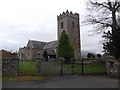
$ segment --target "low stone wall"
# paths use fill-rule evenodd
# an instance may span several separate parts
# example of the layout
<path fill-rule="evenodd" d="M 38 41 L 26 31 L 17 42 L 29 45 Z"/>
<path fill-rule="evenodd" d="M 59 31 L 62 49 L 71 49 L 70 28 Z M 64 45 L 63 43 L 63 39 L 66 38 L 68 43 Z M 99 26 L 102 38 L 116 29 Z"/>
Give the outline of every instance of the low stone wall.
<path fill-rule="evenodd" d="M 12 59 L 10 60 L 2 60 L 2 76 L 17 76 L 18 66 L 18 60 Z"/>
<path fill-rule="evenodd" d="M 120 63 L 114 60 L 108 59 L 107 58 L 106 63 L 107 71 L 108 75 L 112 76 L 117 77 L 120 75 Z"/>

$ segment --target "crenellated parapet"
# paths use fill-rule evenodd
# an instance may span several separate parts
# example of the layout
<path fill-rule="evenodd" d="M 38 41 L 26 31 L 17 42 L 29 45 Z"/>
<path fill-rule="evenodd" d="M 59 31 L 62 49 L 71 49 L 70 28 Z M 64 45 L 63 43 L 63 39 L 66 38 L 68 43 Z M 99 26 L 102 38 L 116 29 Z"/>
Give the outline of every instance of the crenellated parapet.
<path fill-rule="evenodd" d="M 57 20 L 59 20 L 67 16 L 74 17 L 75 18 L 79 18 L 79 14 L 77 13 L 73 13 L 71 10 L 70 13 L 67 9 L 66 12 L 64 12 L 61 14 L 57 16 Z"/>

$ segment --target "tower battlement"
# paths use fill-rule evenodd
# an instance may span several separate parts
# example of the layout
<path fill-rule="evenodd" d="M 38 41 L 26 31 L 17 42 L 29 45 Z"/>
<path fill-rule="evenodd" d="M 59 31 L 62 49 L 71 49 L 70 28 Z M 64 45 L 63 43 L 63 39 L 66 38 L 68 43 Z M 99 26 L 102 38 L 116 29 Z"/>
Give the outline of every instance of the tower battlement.
<path fill-rule="evenodd" d="M 79 14 L 77 13 L 73 13 L 71 10 L 70 13 L 67 9 L 66 12 L 64 12 L 61 14 L 57 16 L 58 21 L 59 20 L 67 16 L 74 17 L 75 18 L 79 18 Z"/>

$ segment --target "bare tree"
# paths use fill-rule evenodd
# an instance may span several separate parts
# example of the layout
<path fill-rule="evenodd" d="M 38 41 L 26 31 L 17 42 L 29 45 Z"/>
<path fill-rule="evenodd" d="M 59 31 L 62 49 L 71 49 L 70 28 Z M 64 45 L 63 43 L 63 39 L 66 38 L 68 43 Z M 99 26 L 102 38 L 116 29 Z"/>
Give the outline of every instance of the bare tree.
<path fill-rule="evenodd" d="M 94 30 L 92 31 L 96 31 L 98 33 L 104 32 L 104 31 L 109 29 L 109 31 L 110 29 L 112 33 L 114 33 L 114 29 L 115 31 L 116 27 L 119 27 L 118 18 L 118 11 L 120 8 L 120 2 L 116 0 L 110 0 L 112 1 L 108 0 L 104 1 L 106 2 L 102 2 L 99 0 L 92 0 L 94 1 L 89 0 L 87 4 L 88 8 L 87 6 L 88 14 L 87 13 L 86 18 L 84 22 L 82 22 L 86 25 L 92 25 L 94 26 Z"/>
<path fill-rule="evenodd" d="M 86 18 L 84 22 L 84 24 L 89 25 L 94 25 L 94 30 L 92 31 L 96 31 L 98 33 L 104 32 L 103 34 L 103 38 L 107 39 L 106 40 L 103 44 L 103 48 L 106 54 L 108 54 L 114 56 L 119 62 L 120 60 L 120 47 L 119 49 L 120 43 L 120 18 L 119 16 L 120 12 L 119 14 L 120 8 L 120 2 L 116 0 L 107 0 L 103 2 L 100 2 L 100 0 L 92 0 L 94 1 L 89 0 L 87 9 L 88 11 L 87 17 Z"/>

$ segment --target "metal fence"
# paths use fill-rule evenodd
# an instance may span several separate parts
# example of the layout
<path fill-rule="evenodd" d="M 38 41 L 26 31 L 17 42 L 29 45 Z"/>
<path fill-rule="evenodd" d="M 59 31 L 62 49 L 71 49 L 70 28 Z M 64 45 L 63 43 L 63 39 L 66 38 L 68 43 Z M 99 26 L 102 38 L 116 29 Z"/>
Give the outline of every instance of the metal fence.
<path fill-rule="evenodd" d="M 81 74 L 106 74 L 107 73 L 106 68 L 106 64 L 104 59 L 98 58 L 100 59 L 90 58 L 85 58 L 81 59 L 81 60 L 80 64 L 81 62 L 81 67 L 82 71 L 81 69 Z"/>
<path fill-rule="evenodd" d="M 25 64 L 23 63 L 24 65 L 23 66 L 19 64 L 19 74 L 24 75 L 60 75 L 75 74 L 82 74 L 80 75 L 89 74 L 105 74 L 107 73 L 106 69 L 106 65 L 104 61 L 100 59 L 91 59 L 85 58 L 80 60 L 76 60 L 76 62 L 74 63 L 66 64 L 64 63 L 64 59 L 53 60 L 47 61 L 48 62 L 42 60 L 42 58 L 37 58 L 36 61 L 31 61 L 31 64 L 30 61 L 21 61 L 24 62 L 29 62 L 29 64 Z M 21 69 L 21 66 L 22 66 L 23 69 Z"/>

